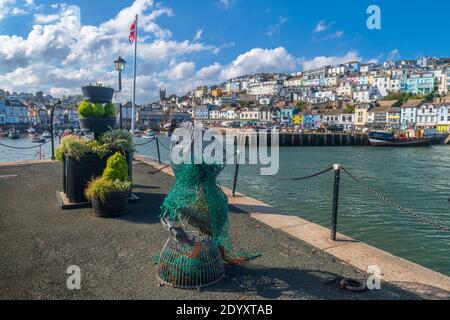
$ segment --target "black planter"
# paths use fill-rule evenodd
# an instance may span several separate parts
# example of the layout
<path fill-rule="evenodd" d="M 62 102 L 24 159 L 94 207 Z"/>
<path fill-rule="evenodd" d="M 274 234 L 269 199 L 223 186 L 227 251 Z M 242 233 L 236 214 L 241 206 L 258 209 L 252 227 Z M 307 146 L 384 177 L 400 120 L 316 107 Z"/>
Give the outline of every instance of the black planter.
<path fill-rule="evenodd" d="M 82 92 L 85 100 L 88 100 L 92 102 L 105 103 L 110 103 L 112 100 L 114 93 L 114 89 L 112 88 L 97 86 L 83 86 L 82 88 Z"/>
<path fill-rule="evenodd" d="M 92 206 L 95 216 L 101 218 L 111 218 L 119 216 L 125 214 L 127 210 L 128 205 L 129 193 L 128 191 L 124 192 L 117 192 L 111 193 L 106 195 L 105 201 L 101 201 L 99 198 L 95 197 L 92 200 Z"/>
<path fill-rule="evenodd" d="M 65 159 L 66 178 L 65 179 L 65 189 L 66 195 L 70 203 L 83 203 L 88 201 L 84 194 L 88 182 L 93 178 L 101 176 L 106 166 L 107 158 L 100 158 L 93 154 L 88 154 L 79 161 L 69 157 Z"/>
<path fill-rule="evenodd" d="M 114 129 L 116 124 L 116 119 L 114 118 L 97 118 L 92 117 L 88 118 L 85 118 L 79 119 L 80 126 L 82 131 L 87 132 L 92 132 L 97 134 L 106 132 L 111 129 L 110 128 Z"/>

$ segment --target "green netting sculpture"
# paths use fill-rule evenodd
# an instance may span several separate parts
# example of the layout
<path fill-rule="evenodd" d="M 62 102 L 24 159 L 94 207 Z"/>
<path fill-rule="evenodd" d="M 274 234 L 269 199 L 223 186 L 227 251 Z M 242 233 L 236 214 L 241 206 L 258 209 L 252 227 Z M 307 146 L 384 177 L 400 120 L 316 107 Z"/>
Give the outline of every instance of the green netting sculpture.
<path fill-rule="evenodd" d="M 228 199 L 216 179 L 225 167 L 225 162 L 208 164 L 203 161 L 199 164 L 193 164 L 195 158 L 192 123 L 183 123 L 183 134 L 180 142 L 179 135 L 173 137 L 171 143 L 171 149 L 177 151 L 191 152 L 191 163 L 171 164 L 177 181 L 167 196 L 162 206 L 161 222 L 171 235 L 159 259 L 158 272 L 160 280 L 178 287 L 198 287 L 216 282 L 223 276 L 223 263 L 234 265 L 246 262 L 259 256 L 234 251 L 229 232 L 228 209 Z M 202 144 L 202 153 L 206 145 Z M 195 231 L 189 230 L 194 227 Z M 199 280 L 202 284 L 198 285 Z"/>

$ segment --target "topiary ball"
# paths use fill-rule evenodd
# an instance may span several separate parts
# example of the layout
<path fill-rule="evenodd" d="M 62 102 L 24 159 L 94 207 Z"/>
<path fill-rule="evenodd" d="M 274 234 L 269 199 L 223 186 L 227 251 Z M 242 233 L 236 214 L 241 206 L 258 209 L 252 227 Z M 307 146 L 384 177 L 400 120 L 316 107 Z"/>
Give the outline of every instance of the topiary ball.
<path fill-rule="evenodd" d="M 97 118 L 101 118 L 105 116 L 105 109 L 103 105 L 104 104 L 99 103 L 95 103 L 93 106 L 93 110 L 92 112 L 93 116 Z"/>
<path fill-rule="evenodd" d="M 128 175 L 128 165 L 126 160 L 124 156 L 118 152 L 115 153 L 115 154 L 108 159 L 106 168 L 103 173 L 103 177 L 109 179 L 113 181 L 118 180 L 123 181 L 127 181 L 129 176 Z"/>
<path fill-rule="evenodd" d="M 104 108 L 105 108 L 105 117 L 110 118 L 115 118 L 116 114 L 116 108 L 114 104 L 110 103 L 109 103 L 107 104 L 106 104 Z"/>
<path fill-rule="evenodd" d="M 92 104 L 88 101 L 85 100 L 80 103 L 78 107 L 78 111 L 79 115 L 83 118 L 87 118 L 92 116 L 93 114 L 93 109 Z"/>

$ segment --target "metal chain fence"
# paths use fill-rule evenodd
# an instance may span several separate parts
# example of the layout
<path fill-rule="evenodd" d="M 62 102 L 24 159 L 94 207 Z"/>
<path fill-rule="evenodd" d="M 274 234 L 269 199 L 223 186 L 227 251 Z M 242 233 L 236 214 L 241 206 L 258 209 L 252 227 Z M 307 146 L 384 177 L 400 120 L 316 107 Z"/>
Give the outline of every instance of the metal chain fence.
<path fill-rule="evenodd" d="M 377 191 L 367 185 L 361 181 L 349 172 L 346 168 L 342 168 L 343 171 L 357 184 L 361 186 L 365 189 L 370 193 L 374 195 L 380 199 L 385 203 L 393 208 L 398 210 L 404 214 L 412 217 L 418 220 L 423 223 L 431 226 L 440 230 L 448 232 L 450 231 L 450 227 L 442 225 L 413 212 L 412 210 L 404 208 L 398 204 L 389 199 Z"/>

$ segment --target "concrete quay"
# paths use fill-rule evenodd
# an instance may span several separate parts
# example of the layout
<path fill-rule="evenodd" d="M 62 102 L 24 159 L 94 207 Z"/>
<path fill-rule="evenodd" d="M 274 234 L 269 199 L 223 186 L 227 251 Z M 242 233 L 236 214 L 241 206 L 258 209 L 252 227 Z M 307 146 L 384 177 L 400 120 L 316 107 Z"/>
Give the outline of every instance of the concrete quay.
<path fill-rule="evenodd" d="M 179 300 L 218 299 L 246 300 L 251 299 L 345 299 L 448 299 L 448 278 L 406 261 L 402 262 L 404 267 L 413 267 L 407 276 L 411 285 L 405 286 L 386 277 L 389 273 L 383 268 L 392 265 L 398 266 L 400 259 L 392 256 L 385 262 L 386 253 L 379 251 L 363 251 L 369 256 L 373 256 L 383 269 L 382 289 L 355 293 L 342 290 L 332 283 L 336 277 L 349 277 L 366 280 L 368 276 L 364 271 L 366 260 L 361 260 L 357 248 L 366 250 L 364 246 L 341 235 L 339 244 L 329 243 L 325 238 L 326 229 L 314 231 L 308 222 L 295 217 L 282 217 L 272 208 L 254 199 L 240 195 L 230 199 L 230 220 L 232 237 L 238 250 L 262 253 L 262 257 L 245 265 L 226 268 L 227 278 L 216 285 L 199 292 L 158 286 L 152 257 L 159 254 L 169 234 L 159 224 L 160 205 L 174 181 L 169 168 L 159 165 L 150 159 L 138 156 L 134 165 L 134 191 L 141 199 L 140 203 L 131 205 L 128 214 L 116 219 L 106 220 L 94 218 L 90 208 L 65 211 L 59 209 L 55 194 L 61 188 L 61 164 L 49 161 L 0 164 L 0 299 L 175 299 Z M 67 268 L 73 265 L 80 266 L 82 277 L 81 290 L 69 290 L 66 285 L 68 277 Z M 344 256 L 341 252 L 345 248 L 351 249 L 353 255 Z M 314 234 L 316 242 L 309 240 Z"/>

